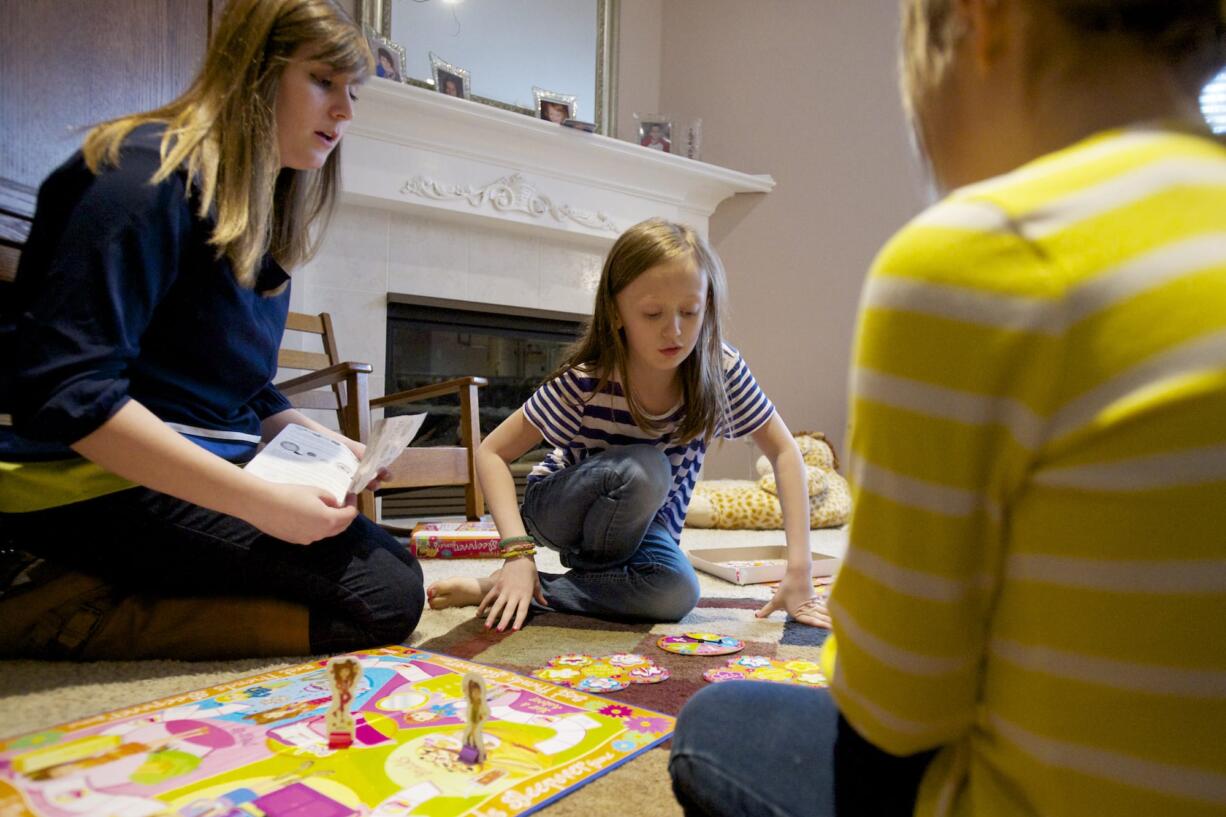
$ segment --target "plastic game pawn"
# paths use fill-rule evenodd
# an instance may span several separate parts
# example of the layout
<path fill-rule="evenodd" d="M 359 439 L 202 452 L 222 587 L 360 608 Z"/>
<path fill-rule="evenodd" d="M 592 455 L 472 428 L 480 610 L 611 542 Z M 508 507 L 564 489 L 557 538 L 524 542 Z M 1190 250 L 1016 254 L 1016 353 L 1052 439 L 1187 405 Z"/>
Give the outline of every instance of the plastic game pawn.
<path fill-rule="evenodd" d="M 485 763 L 487 755 L 483 737 L 483 727 L 490 714 L 487 699 L 487 691 L 483 677 L 474 671 L 464 674 L 462 681 L 462 690 L 467 702 L 466 715 L 466 723 L 462 737 L 462 747 L 458 756 L 461 761 L 470 765 Z"/>
<path fill-rule="evenodd" d="M 325 716 L 325 722 L 328 732 L 328 749 L 342 749 L 350 747 L 355 739 L 356 724 L 350 710 L 356 684 L 362 672 L 361 663 L 353 656 L 339 656 L 328 660 L 327 671 L 332 692 L 332 703 Z"/>

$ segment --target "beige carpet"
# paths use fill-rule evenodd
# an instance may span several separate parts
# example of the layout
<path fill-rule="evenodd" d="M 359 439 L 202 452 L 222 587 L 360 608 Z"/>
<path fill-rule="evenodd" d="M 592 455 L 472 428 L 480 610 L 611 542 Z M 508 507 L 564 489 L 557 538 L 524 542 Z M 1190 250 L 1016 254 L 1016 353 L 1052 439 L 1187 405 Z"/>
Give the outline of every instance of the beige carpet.
<path fill-rule="evenodd" d="M 302 662 L 301 656 L 279 660 L 252 660 L 221 662 L 188 662 L 166 661 L 63 663 L 32 661 L 0 661 L 0 737 L 12 737 L 82 717 L 217 684 Z M 544 810 L 554 817 L 586 817 L 599 814 L 636 813 L 647 815 L 681 815 L 673 799 L 666 767 L 667 753 L 652 750 Z M 686 529 L 681 542 L 686 550 L 744 545 L 784 544 L 781 532 L 729 532 Z M 473 617 L 473 607 L 440 611 L 427 610 L 409 643 L 418 647 L 449 632 Z M 486 575 L 496 563 L 489 560 L 423 560 L 426 582 L 458 575 Z M 768 599 L 771 591 L 763 586 L 738 586 L 699 572 L 703 597 Z M 847 545 L 843 530 L 813 531 L 813 550 L 841 557 Z M 545 551 L 539 559 L 543 570 L 562 570 L 555 556 Z M 696 611 L 694 624 L 703 619 L 701 611 Z"/>

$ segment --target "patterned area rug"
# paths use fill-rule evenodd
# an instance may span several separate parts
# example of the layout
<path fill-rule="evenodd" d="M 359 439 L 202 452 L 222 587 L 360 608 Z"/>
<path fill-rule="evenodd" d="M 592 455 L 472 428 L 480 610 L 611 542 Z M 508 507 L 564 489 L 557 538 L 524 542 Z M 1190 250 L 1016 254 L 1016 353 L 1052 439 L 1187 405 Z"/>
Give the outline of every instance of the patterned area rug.
<path fill-rule="evenodd" d="M 522 631 L 502 634 L 486 630 L 482 620 L 470 619 L 445 634 L 420 644 L 420 648 L 495 666 L 526 675 L 547 665 L 552 658 L 565 653 L 584 653 L 595 656 L 617 653 L 639 653 L 671 671 L 670 680 L 655 684 L 638 684 L 605 696 L 612 702 L 620 701 L 674 715 L 689 698 L 708 682 L 703 680 L 704 671 L 726 665 L 728 659 L 744 655 L 755 655 L 786 660 L 803 659 L 815 662 L 828 632 L 776 617 L 763 620 L 754 617 L 759 601 L 742 598 L 703 598 L 698 607 L 679 624 L 658 624 L 616 623 L 560 613 L 538 614 Z M 660 636 L 677 635 L 694 631 L 712 632 L 744 640 L 746 649 L 734 656 L 689 656 L 666 652 L 655 645 Z"/>
<path fill-rule="evenodd" d="M 780 612 L 763 621 L 753 614 L 770 596 L 771 589 L 763 585 L 739 586 L 700 573 L 702 599 L 698 607 L 678 625 L 620 624 L 555 613 L 539 615 L 519 633 L 487 632 L 470 607 L 426 612 L 409 645 L 529 674 L 562 653 L 610 654 L 616 652 L 637 652 L 668 668 L 673 676 L 661 684 L 636 686 L 606 696 L 611 703 L 623 701 L 674 715 L 695 691 L 706 685 L 701 673 L 726 663 L 727 657 L 696 657 L 666 653 L 654 646 L 658 637 L 700 630 L 732 636 L 747 642 L 742 654 L 815 661 L 827 632 L 786 621 Z M 0 661 L 0 738 L 27 733 L 85 716 L 222 683 L 299 663 L 303 657 L 280 659 L 215 662 L 140 661 L 73 664 L 37 661 Z M 550 817 L 589 817 L 610 814 L 681 817 L 667 773 L 668 744 L 645 753 L 543 810 Z M 782 533 L 685 530 L 682 540 L 684 550 L 737 545 L 782 544 Z M 423 563 L 427 583 L 450 576 L 485 576 L 496 562 L 471 560 L 428 560 Z M 841 556 L 846 546 L 843 531 L 813 531 L 814 550 Z M 555 556 L 546 552 L 539 559 L 543 570 L 560 570 Z"/>

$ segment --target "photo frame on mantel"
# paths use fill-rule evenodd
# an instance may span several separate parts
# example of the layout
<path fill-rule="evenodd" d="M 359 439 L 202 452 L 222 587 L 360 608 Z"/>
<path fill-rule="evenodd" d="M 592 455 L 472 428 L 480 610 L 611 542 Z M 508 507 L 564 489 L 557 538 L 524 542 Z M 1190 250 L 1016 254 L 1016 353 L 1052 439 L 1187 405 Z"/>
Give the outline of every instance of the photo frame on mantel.
<path fill-rule="evenodd" d="M 593 100 L 588 102 L 588 93 L 584 91 L 583 115 L 594 122 L 598 133 L 616 137 L 618 26 L 620 0 L 592 0 L 595 4 L 595 30 L 591 32 L 594 49 L 594 75 Z M 356 0 L 357 15 L 361 23 L 373 29 L 382 36 L 391 39 L 394 7 L 409 8 L 406 4 L 417 5 L 411 0 Z M 510 35 L 499 38 L 501 43 L 522 42 L 529 51 L 523 59 L 511 60 L 505 69 L 520 68 L 524 74 L 515 79 L 525 91 L 535 85 L 552 85 L 546 78 L 533 75 L 532 49 L 539 46 L 539 32 L 532 28 L 534 19 L 529 12 L 520 16 L 526 19 L 530 30 L 522 37 Z M 466 96 L 473 101 L 535 117 L 540 115 L 534 103 L 517 99 L 513 103 L 470 93 Z M 412 62 L 406 65 L 404 82 L 429 90 L 437 89 L 426 66 L 418 66 L 418 56 L 412 57 Z M 480 66 L 468 62 L 461 53 L 454 57 L 448 45 L 447 54 L 476 74 Z M 469 13 L 478 6 L 475 2 L 456 7 Z M 417 56 L 419 50 L 418 45 L 406 43 Z"/>
<path fill-rule="evenodd" d="M 364 32 L 375 61 L 375 75 L 396 82 L 404 82 L 406 76 L 405 71 L 406 59 L 404 50 L 402 46 L 381 35 L 373 29 L 366 25 Z"/>
<path fill-rule="evenodd" d="M 431 63 L 432 77 L 435 89 L 446 95 L 464 99 L 470 99 L 470 71 L 451 64 L 431 52 L 429 55 Z"/>
<path fill-rule="evenodd" d="M 533 86 L 533 93 L 537 117 L 543 120 L 561 124 L 568 120 L 577 118 L 577 96 L 559 93 Z"/>

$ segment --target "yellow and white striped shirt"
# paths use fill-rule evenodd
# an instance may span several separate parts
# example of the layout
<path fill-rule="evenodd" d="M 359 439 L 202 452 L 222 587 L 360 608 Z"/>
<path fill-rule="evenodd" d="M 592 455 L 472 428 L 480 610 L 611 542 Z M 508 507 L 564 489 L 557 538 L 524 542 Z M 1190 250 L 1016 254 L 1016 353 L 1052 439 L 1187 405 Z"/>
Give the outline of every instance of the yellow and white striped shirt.
<path fill-rule="evenodd" d="M 996 178 L 959 190 L 915 219 L 882 250 L 866 286 L 852 371 L 851 473 L 854 496 L 851 547 L 830 601 L 840 651 L 832 689 L 843 713 L 870 741 L 898 755 L 943 745 L 921 785 L 918 815 L 1226 815 L 1226 148 L 1202 135 L 1153 126 L 1106 132 Z"/>

